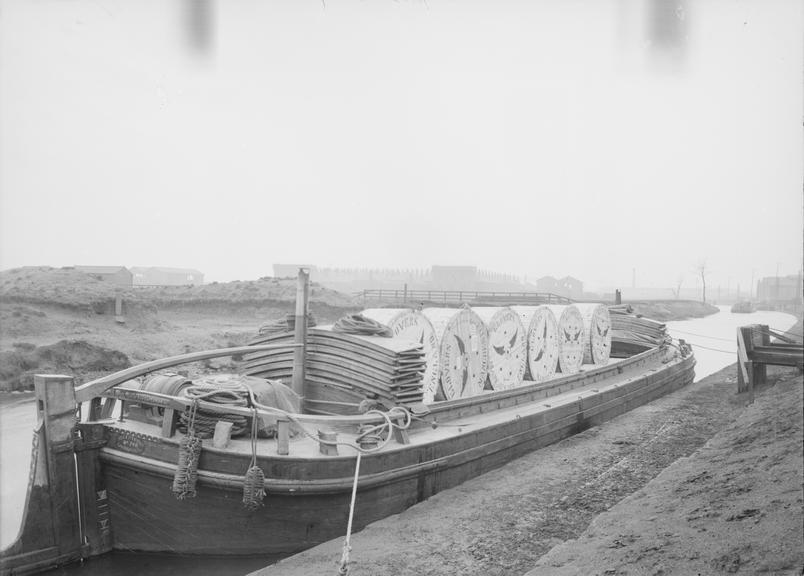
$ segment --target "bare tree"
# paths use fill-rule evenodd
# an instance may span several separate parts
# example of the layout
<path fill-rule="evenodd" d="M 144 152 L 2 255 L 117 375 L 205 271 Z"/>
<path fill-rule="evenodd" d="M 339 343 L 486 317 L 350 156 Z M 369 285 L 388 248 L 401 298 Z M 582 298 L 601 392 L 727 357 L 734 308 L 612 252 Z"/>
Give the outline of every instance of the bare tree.
<path fill-rule="evenodd" d="M 703 291 L 702 292 L 702 302 L 706 304 L 706 276 L 709 272 L 706 260 L 702 260 L 696 265 L 694 269 L 696 273 L 700 276 L 702 284 Z"/>
<path fill-rule="evenodd" d="M 680 295 L 680 291 L 684 280 L 684 275 L 680 274 L 677 279 L 676 286 L 672 291 L 674 295 L 675 299 L 679 299 Z"/>

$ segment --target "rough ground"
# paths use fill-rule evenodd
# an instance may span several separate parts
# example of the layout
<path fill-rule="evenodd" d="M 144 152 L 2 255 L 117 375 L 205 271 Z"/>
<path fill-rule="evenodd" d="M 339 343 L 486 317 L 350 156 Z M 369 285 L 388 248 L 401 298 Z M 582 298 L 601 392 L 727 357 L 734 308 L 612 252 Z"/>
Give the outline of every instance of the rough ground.
<path fill-rule="evenodd" d="M 801 574 L 804 569 L 804 539 L 802 507 L 802 482 L 804 478 L 802 459 L 802 376 L 782 378 L 734 421 L 691 457 L 676 462 L 650 483 L 597 518 L 579 538 L 562 544 L 543 557 L 528 575 L 642 575 L 743 573 L 748 574 Z"/>
<path fill-rule="evenodd" d="M 0 271 L 0 391 L 32 389 L 34 373 L 65 373 L 74 375 L 79 383 L 129 365 L 194 350 L 229 347 L 247 343 L 264 323 L 282 318 L 295 310 L 296 279 L 263 278 L 253 281 L 238 281 L 191 286 L 153 286 L 119 287 L 71 268 L 26 267 Z M 346 314 L 360 311 L 361 303 L 353 297 L 313 283 L 311 287 L 310 308 L 319 323 L 331 323 Z M 638 313 L 660 319 L 698 317 L 716 312 L 716 308 L 695 302 L 678 300 L 635 304 Z M 227 357 L 200 365 L 188 365 L 185 370 L 192 373 L 201 370 L 231 370 L 236 368 Z M 115 318 L 114 301 L 119 294 L 123 301 L 123 322 Z M 98 363 L 97 358 L 114 357 L 114 362 Z"/>
<path fill-rule="evenodd" d="M 238 281 L 197 286 L 119 287 L 70 268 L 26 267 L 0 272 L 0 390 L 31 389 L 33 373 L 67 373 L 75 376 L 79 382 L 133 364 L 194 350 L 229 347 L 247 343 L 264 323 L 284 317 L 295 310 L 296 280 L 266 278 L 254 281 Z M 359 309 L 357 302 L 349 296 L 315 285 L 311 287 L 311 310 L 320 323 L 330 322 Z M 231 361 L 227 358 L 210 362 L 205 366 L 187 366 L 188 371 L 201 368 L 231 370 Z M 113 312 L 116 294 L 123 298 L 123 322 L 117 321 Z M 114 361 L 98 363 L 101 356 Z"/>
<path fill-rule="evenodd" d="M 694 530 L 705 529 L 711 541 L 685 538 L 673 554 L 697 557 L 706 568 L 700 574 L 713 574 L 737 568 L 751 575 L 763 567 L 801 562 L 800 530 L 791 533 L 790 528 L 802 526 L 801 485 L 801 379 L 789 370 L 769 369 L 769 385 L 759 392 L 756 404 L 744 415 L 746 397 L 736 395 L 736 374 L 734 365 L 688 387 L 595 428 L 524 457 L 418 505 L 401 514 L 379 521 L 352 537 L 352 575 L 450 575 L 455 574 L 520 575 L 540 565 L 532 574 L 553 574 L 556 566 L 536 563 L 555 546 L 580 537 L 595 518 L 632 493 L 651 494 L 663 486 L 675 492 L 664 498 L 666 509 L 641 516 L 639 499 L 631 511 L 617 516 L 593 534 L 600 534 L 599 546 L 612 555 L 620 548 L 634 552 L 608 564 L 598 563 L 599 552 L 584 554 L 577 565 L 568 563 L 564 574 L 611 574 L 639 558 L 644 565 L 663 569 L 652 574 L 697 574 L 672 568 L 663 551 L 689 532 L 679 524 L 693 522 Z M 258 572 L 261 576 L 335 573 L 343 540 L 338 538 Z M 729 538 L 736 529 L 758 521 L 764 526 L 777 526 L 786 539 L 772 533 L 778 546 L 773 559 L 760 557 L 763 546 L 752 540 L 756 532 L 739 541 Z M 722 460 L 709 460 L 716 455 L 710 451 L 689 460 L 683 476 L 669 468 L 655 485 L 648 483 L 679 458 L 688 457 L 721 431 L 729 436 L 718 445 L 735 447 L 720 452 Z M 653 518 L 656 539 L 639 539 L 649 518 Z M 788 407 L 774 428 L 769 417 L 784 405 Z M 759 412 L 756 426 L 745 428 L 742 424 Z M 628 574 L 649 574 L 633 566 Z M 575 558 L 569 551 L 557 558 Z M 744 475 L 748 466 L 756 471 Z"/>

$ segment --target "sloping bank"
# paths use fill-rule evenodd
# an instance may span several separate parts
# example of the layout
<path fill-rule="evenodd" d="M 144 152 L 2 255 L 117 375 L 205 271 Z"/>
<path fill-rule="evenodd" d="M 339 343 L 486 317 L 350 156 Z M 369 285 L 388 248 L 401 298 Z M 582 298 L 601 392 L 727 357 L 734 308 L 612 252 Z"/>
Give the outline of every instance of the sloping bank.
<path fill-rule="evenodd" d="M 519 576 L 536 566 L 540 558 L 557 545 L 582 535 L 594 518 L 638 490 L 679 458 L 691 455 L 717 433 L 734 423 L 744 410 L 745 398 L 736 396 L 736 368 L 733 366 L 607 423 L 516 460 L 499 469 L 437 495 L 399 514 L 374 523 L 352 537 L 351 576 L 372 575 L 433 575 L 474 574 Z M 338 538 L 257 572 L 261 575 L 298 575 L 335 573 L 340 558 L 343 539 Z M 673 497 L 680 508 L 683 494 Z M 553 574 L 553 567 L 535 574 Z M 592 573 L 582 569 L 565 573 Z M 779 377 L 771 370 L 770 382 Z"/>
<path fill-rule="evenodd" d="M 578 539 L 563 543 L 544 556 L 527 576 L 550 575 L 702 574 L 735 573 L 800 574 L 804 563 L 802 492 L 804 469 L 802 422 L 802 377 L 789 370 L 773 387 L 762 395 L 731 424 L 690 457 L 677 461 L 646 486 L 598 517 Z"/>

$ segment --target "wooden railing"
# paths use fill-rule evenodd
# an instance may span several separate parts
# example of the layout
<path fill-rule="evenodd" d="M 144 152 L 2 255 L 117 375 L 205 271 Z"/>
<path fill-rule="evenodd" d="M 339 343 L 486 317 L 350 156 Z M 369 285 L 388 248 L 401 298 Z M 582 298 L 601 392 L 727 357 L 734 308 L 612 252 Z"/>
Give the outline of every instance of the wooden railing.
<path fill-rule="evenodd" d="M 357 294 L 362 297 L 363 305 L 373 302 L 388 302 L 405 304 L 428 303 L 437 303 L 446 305 L 467 303 L 474 304 L 482 303 L 487 304 L 521 304 L 525 305 L 534 304 L 568 304 L 574 302 L 570 298 L 547 292 L 528 292 L 460 290 L 456 291 L 430 290 L 411 290 L 403 288 L 401 289 L 367 289 Z"/>
<path fill-rule="evenodd" d="M 766 325 L 754 325 L 737 327 L 738 379 L 738 393 L 749 392 L 749 401 L 753 402 L 755 386 L 766 383 L 766 365 L 777 365 L 797 367 L 801 372 L 804 368 L 804 345 L 775 332 Z M 777 342 L 771 344 L 770 339 L 771 334 L 777 338 Z"/>

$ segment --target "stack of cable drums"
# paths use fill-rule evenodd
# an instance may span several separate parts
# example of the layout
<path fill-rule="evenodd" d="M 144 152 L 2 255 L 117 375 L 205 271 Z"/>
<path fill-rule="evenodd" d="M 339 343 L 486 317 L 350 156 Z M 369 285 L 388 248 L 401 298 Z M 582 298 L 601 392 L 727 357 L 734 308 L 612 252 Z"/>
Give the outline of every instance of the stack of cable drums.
<path fill-rule="evenodd" d="M 392 330 L 394 337 L 420 343 L 424 350 L 426 365 L 422 381 L 423 389 L 423 400 L 425 404 L 432 403 L 438 390 L 440 361 L 439 343 L 432 324 L 421 312 L 409 309 L 389 308 L 374 308 L 363 310 L 362 315 L 386 325 Z"/>
<path fill-rule="evenodd" d="M 529 380 L 539 382 L 548 380 L 554 376 L 558 367 L 559 353 L 558 328 L 556 318 L 548 306 L 512 306 L 512 308 L 519 316 L 527 334 L 527 363 Z"/>
<path fill-rule="evenodd" d="M 561 373 L 566 374 L 578 373 L 583 363 L 585 344 L 585 333 L 582 315 L 575 305 L 548 305 L 556 318 L 558 327 L 558 345 L 559 353 L 558 366 Z"/>
<path fill-rule="evenodd" d="M 431 322 L 439 342 L 441 390 L 447 400 L 470 397 L 479 394 L 484 388 L 488 372 L 488 332 L 481 318 L 468 307 L 459 309 L 441 308 L 425 308 L 422 312 Z"/>
<path fill-rule="evenodd" d="M 594 303 L 575 304 L 581 314 L 586 334 L 584 349 L 584 364 L 604 365 L 608 363 L 611 350 L 611 319 L 608 309 L 605 305 Z"/>
<path fill-rule="evenodd" d="M 477 307 L 472 309 L 484 322 L 488 332 L 489 346 L 488 378 L 493 390 L 503 390 L 512 388 L 522 384 L 527 366 L 527 338 L 525 329 L 518 314 L 508 307 Z"/>

